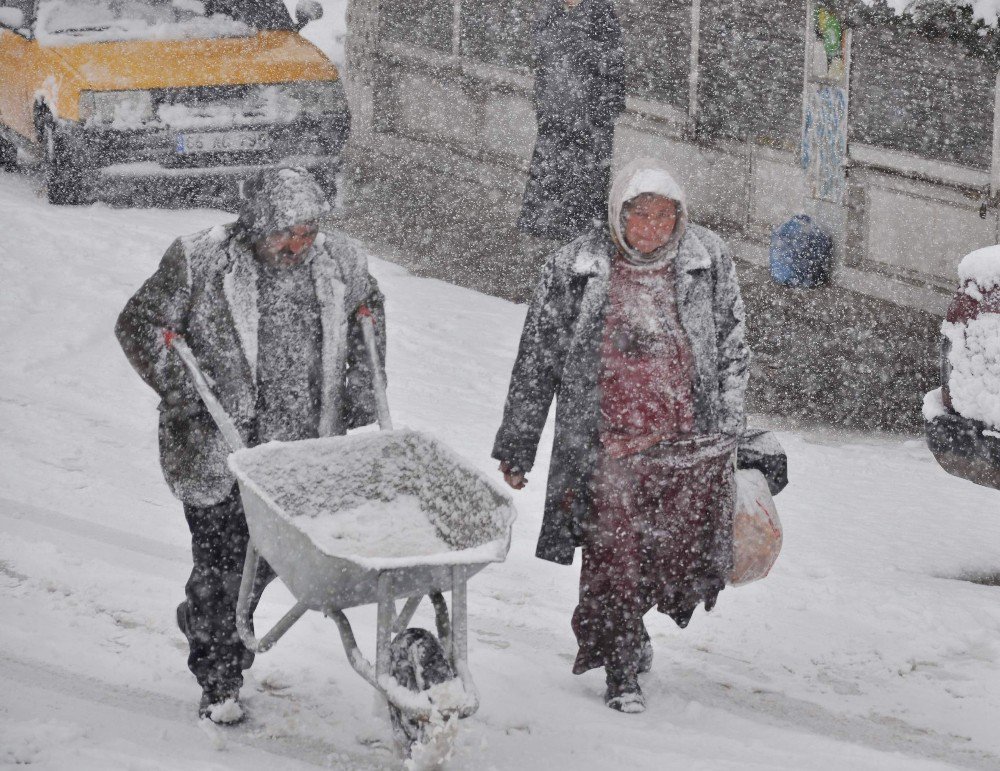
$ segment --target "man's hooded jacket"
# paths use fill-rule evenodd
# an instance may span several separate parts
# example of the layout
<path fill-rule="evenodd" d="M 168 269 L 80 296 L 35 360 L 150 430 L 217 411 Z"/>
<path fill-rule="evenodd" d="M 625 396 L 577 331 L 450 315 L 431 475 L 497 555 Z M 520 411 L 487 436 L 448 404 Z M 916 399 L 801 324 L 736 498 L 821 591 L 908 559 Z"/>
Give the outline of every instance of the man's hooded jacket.
<path fill-rule="evenodd" d="M 270 173 L 250 189 L 237 222 L 177 239 L 165 253 L 157 270 L 128 302 L 116 324 L 116 335 L 131 365 L 161 397 L 159 428 L 161 464 L 172 493 L 186 503 L 203 507 L 218 503 L 230 493 L 235 482 L 226 462 L 230 449 L 199 399 L 178 357 L 165 345 L 166 330 L 184 337 L 227 412 L 232 417 L 248 446 L 256 443 L 259 337 L 258 275 L 260 267 L 249 243 L 255 238 L 299 222 L 316 222 L 328 207 L 320 189 L 307 173 L 292 168 Z M 314 436 L 336 435 L 376 420 L 370 368 L 356 312 L 363 304 L 374 312 L 383 361 L 385 348 L 383 304 L 377 284 L 368 272 L 365 252 L 359 244 L 335 230 L 322 229 L 305 257 L 312 279 L 322 332 L 316 367 L 321 374 L 319 407 Z"/>

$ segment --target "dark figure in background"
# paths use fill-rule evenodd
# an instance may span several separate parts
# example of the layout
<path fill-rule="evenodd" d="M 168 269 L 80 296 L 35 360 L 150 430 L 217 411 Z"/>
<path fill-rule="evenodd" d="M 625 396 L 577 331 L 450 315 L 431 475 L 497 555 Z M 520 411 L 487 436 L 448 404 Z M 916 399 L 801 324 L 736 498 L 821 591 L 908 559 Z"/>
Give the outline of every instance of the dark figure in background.
<path fill-rule="evenodd" d="M 733 456 L 744 427 L 744 395 L 748 379 L 749 351 L 744 341 L 744 311 L 733 261 L 723 240 L 711 231 L 688 222 L 683 192 L 661 163 L 643 158 L 620 171 L 611 189 L 605 223 L 555 252 L 547 262 L 527 314 L 494 452 L 507 483 L 517 490 L 525 484 L 553 398 L 556 402 L 555 428 L 543 522 L 535 555 L 562 564 L 572 563 L 576 546 L 583 549 L 579 601 L 572 622 L 579 646 L 573 673 L 604 666 L 607 678 L 606 705 L 622 712 L 640 712 L 646 707 L 637 676 L 651 667 L 652 650 L 642 617 L 654 606 L 684 628 L 699 604 L 712 608 L 732 568 Z"/>
<path fill-rule="evenodd" d="M 538 133 L 518 225 L 527 234 L 566 243 L 590 227 L 595 219 L 602 219 L 607 205 L 614 123 L 624 108 L 624 59 L 619 22 L 611 0 L 542 0 L 537 10 L 534 31 L 535 96 Z"/>
<path fill-rule="evenodd" d="M 376 420 L 371 372 L 356 312 L 363 304 L 373 312 L 384 361 L 384 320 L 382 296 L 368 271 L 364 249 L 339 232 L 320 228 L 319 219 L 330 208 L 317 182 L 303 169 L 270 170 L 251 185 L 237 222 L 178 239 L 169 248 L 155 272 L 129 301 L 117 321 L 116 335 L 131 364 L 160 397 L 159 434 L 162 469 L 173 494 L 182 501 L 192 537 L 193 568 L 176 618 L 189 643 L 189 667 L 203 689 L 199 714 L 220 723 L 238 722 L 244 715 L 237 695 L 254 656 L 240 641 L 235 624 L 235 611 L 248 538 L 247 526 L 238 488 L 226 462 L 230 449 L 196 393 L 178 357 L 166 345 L 170 334 L 183 337 L 213 384 L 215 393 L 249 446 L 273 440 L 290 441 L 338 434 Z M 262 560 L 255 587 L 254 604 L 273 574 Z"/>

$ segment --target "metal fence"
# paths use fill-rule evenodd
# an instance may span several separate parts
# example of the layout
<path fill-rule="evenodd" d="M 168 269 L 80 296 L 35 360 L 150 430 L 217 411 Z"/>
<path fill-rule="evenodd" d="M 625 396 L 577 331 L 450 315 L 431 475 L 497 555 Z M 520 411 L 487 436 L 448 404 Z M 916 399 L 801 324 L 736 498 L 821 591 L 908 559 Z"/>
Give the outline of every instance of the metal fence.
<path fill-rule="evenodd" d="M 460 49 L 462 54 L 487 63 L 506 66 L 531 66 L 531 28 L 534 11 L 534 0 L 490 0 L 486 2 L 463 2 L 460 11 Z"/>
<path fill-rule="evenodd" d="M 627 81 L 633 94 L 642 98 L 671 105 L 686 111 L 689 105 L 689 81 L 691 69 L 691 39 L 692 17 L 690 0 L 621 0 L 616 4 L 622 25 L 626 59 Z"/>
<path fill-rule="evenodd" d="M 852 54 L 849 123 L 849 140 L 909 152 L 929 158 L 989 170 L 991 163 L 994 105 L 994 75 L 983 61 L 968 56 L 963 48 L 946 40 L 932 41 L 915 35 L 899 36 L 888 30 L 863 28 L 855 30 Z"/>
<path fill-rule="evenodd" d="M 701 139 L 730 139 L 797 151 L 802 133 L 802 101 L 807 25 L 807 0 L 618 0 L 616 6 L 622 23 L 630 94 L 644 100 L 665 104 L 690 115 L 690 126 Z M 879 28 L 863 27 L 853 31 L 849 121 L 849 140 L 987 170 L 992 156 L 995 75 L 983 61 L 969 57 L 959 45 Z M 536 0 L 408 0 L 379 4 L 380 35 L 383 39 L 528 73 L 531 65 L 531 30 Z"/>

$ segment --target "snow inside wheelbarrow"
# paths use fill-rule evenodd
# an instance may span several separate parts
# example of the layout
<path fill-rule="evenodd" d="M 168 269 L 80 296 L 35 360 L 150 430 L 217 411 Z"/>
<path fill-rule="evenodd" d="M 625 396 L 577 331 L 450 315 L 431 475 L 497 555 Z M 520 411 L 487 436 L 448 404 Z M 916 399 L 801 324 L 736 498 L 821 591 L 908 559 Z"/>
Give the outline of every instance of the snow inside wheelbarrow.
<path fill-rule="evenodd" d="M 340 609 L 377 601 L 378 572 L 390 571 L 394 597 L 451 590 L 452 566 L 464 566 L 466 576 L 507 557 L 515 512 L 511 499 L 478 471 L 433 438 L 410 429 L 285 443 L 275 442 L 234 452 L 228 462 L 238 480 L 253 544 L 297 598 L 315 609 Z"/>

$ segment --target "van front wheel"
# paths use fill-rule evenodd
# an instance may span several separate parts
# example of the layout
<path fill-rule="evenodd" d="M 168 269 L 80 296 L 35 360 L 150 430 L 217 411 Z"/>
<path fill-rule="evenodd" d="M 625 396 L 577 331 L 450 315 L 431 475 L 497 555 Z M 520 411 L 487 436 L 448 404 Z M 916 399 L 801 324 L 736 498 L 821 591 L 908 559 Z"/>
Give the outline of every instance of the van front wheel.
<path fill-rule="evenodd" d="M 45 162 L 45 178 L 47 198 L 50 203 L 57 205 L 77 205 L 85 202 L 84 176 L 80 164 L 73 160 L 69 152 L 64 137 L 60 134 L 52 117 L 46 117 L 42 125 L 42 138 Z"/>
<path fill-rule="evenodd" d="M 17 151 L 16 147 L 2 136 L 0 136 L 0 170 L 7 171 L 15 171 L 17 167 Z"/>

